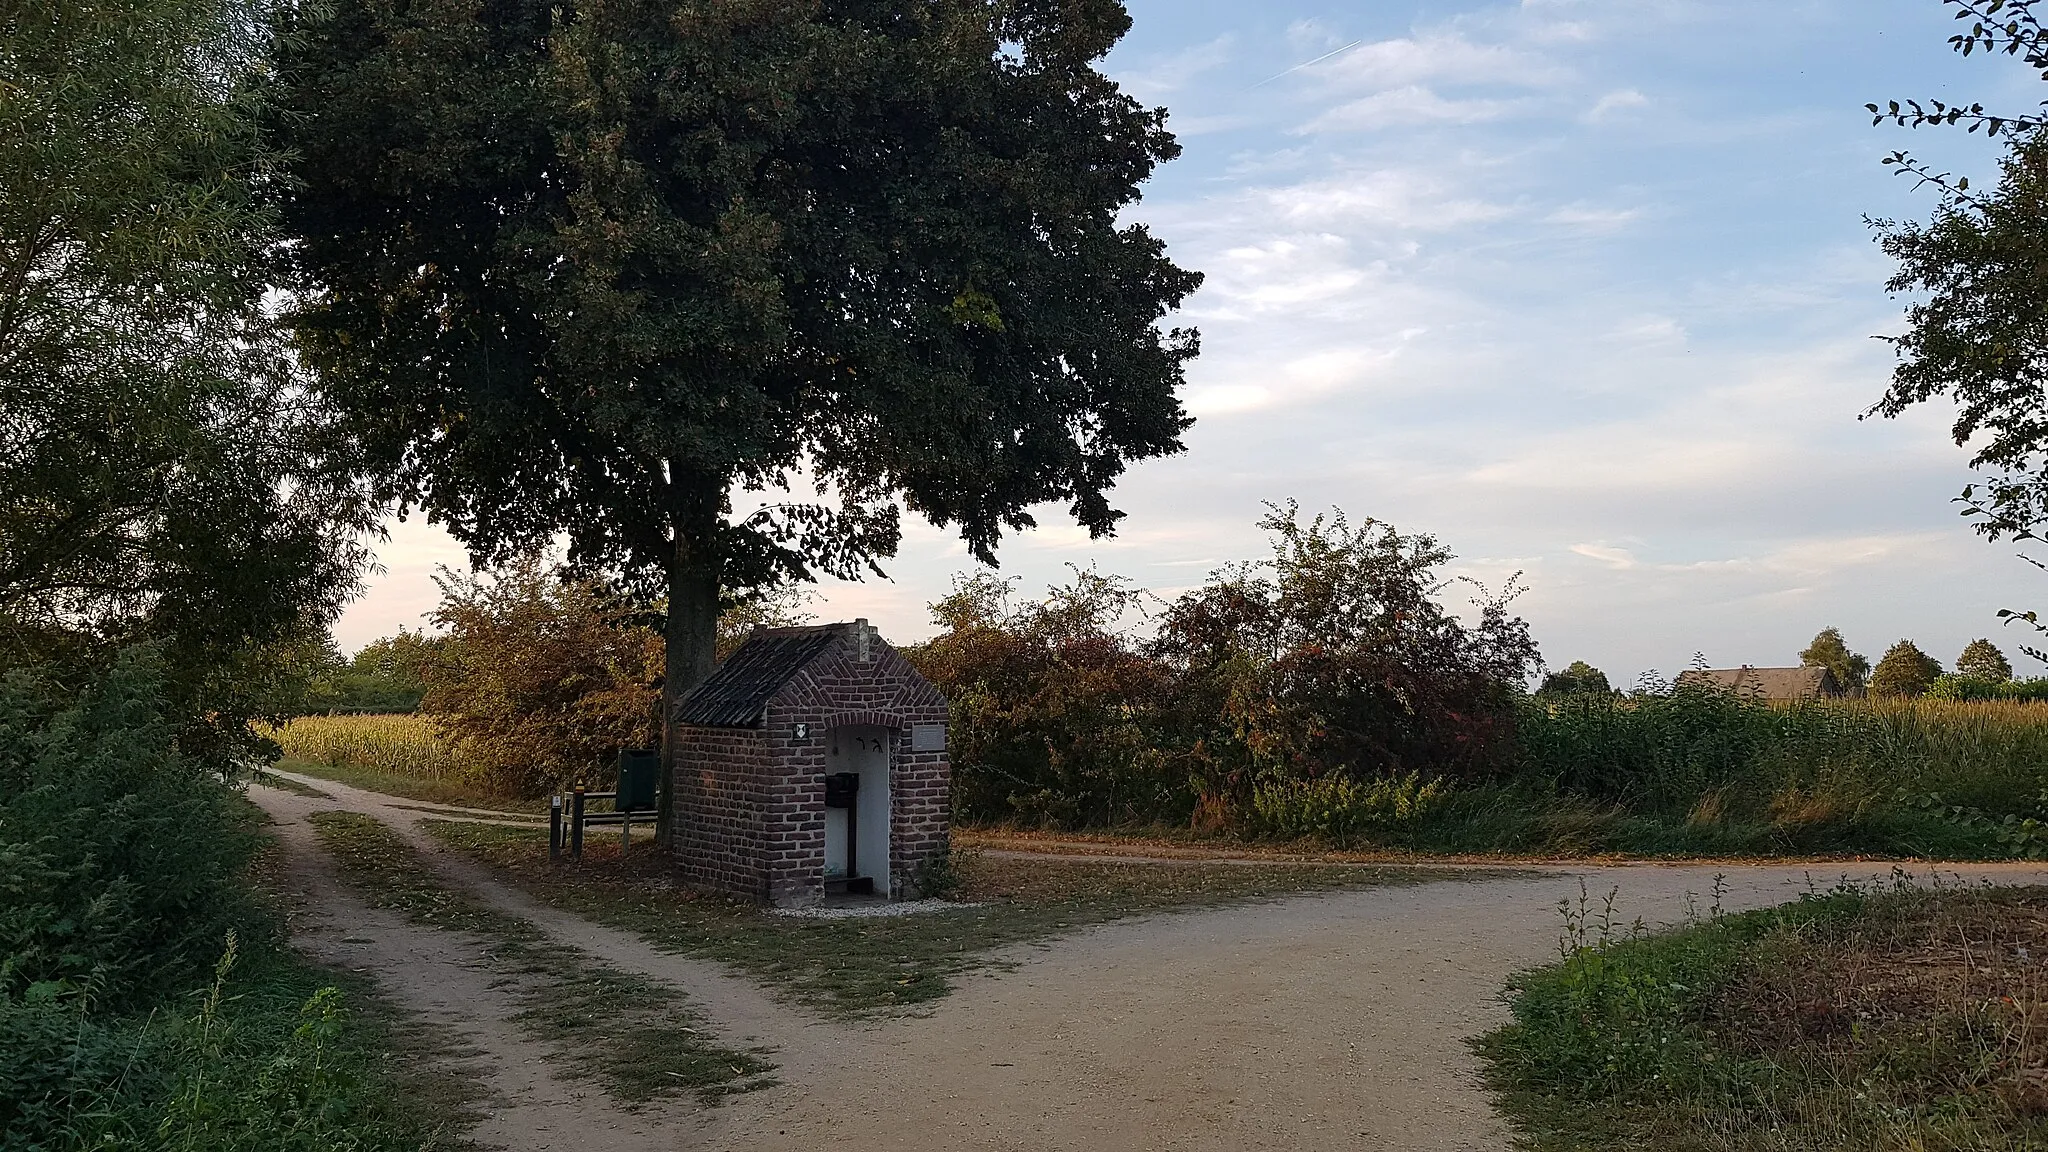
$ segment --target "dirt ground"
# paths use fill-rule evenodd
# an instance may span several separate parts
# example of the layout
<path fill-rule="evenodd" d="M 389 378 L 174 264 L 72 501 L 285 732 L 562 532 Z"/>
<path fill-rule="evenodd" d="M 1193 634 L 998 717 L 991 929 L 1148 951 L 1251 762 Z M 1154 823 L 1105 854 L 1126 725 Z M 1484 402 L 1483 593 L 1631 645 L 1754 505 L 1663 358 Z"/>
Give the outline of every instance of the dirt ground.
<path fill-rule="evenodd" d="M 1467 1041 L 1505 1018 L 1499 995 L 1508 975 L 1556 955 L 1561 901 L 1616 890 L 1620 917 L 1662 923 L 1683 917 L 1688 893 L 1705 905 L 1717 871 L 1727 875 L 1729 909 L 1788 901 L 1812 883 L 1888 876 L 1890 865 L 1700 866 L 1566 866 L 1411 887 L 1355 889 L 1115 923 L 1006 955 L 1015 966 L 971 978 L 926 1014 L 855 1026 L 811 1017 L 707 962 L 660 953 L 635 937 L 539 906 L 444 852 L 432 857 L 449 878 L 606 962 L 675 984 L 726 1044 L 771 1048 L 779 1085 L 707 1108 L 685 1098 L 626 1114 L 590 1085 L 558 1076 L 509 1019 L 517 1009 L 481 963 L 483 943 L 366 908 L 338 885 L 303 816 L 339 808 L 377 815 L 433 851 L 415 824 L 434 810 L 318 780 L 332 801 L 252 788 L 279 826 L 292 878 L 307 905 L 294 930 L 311 953 L 375 976 L 390 997 L 462 1043 L 495 1102 L 476 1139 L 510 1149 L 873 1150 L 1100 1150 L 1311 1149 L 1507 1151 L 1512 1141 L 1477 1084 Z M 1942 872 L 2006 882 L 2048 882 L 2048 871 L 2023 865 L 1959 865 Z"/>

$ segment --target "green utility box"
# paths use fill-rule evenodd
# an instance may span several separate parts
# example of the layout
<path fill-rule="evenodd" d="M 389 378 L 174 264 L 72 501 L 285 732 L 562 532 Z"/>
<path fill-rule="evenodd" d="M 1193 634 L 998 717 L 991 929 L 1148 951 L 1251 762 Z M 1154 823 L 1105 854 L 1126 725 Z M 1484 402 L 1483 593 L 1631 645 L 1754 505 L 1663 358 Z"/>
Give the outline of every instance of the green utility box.
<path fill-rule="evenodd" d="M 659 751 L 643 749 L 631 749 L 620 752 L 618 763 L 618 779 L 615 810 L 621 812 L 653 811 L 657 805 L 657 790 L 660 767 Z"/>

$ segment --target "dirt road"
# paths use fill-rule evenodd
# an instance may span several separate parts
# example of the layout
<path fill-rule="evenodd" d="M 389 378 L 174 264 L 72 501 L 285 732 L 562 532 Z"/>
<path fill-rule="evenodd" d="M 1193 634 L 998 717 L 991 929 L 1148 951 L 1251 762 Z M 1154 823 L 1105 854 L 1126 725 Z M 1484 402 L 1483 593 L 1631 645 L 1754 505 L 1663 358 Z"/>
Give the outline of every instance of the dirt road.
<path fill-rule="evenodd" d="M 1556 955 L 1560 901 L 1615 890 L 1622 919 L 1677 920 L 1690 892 L 1705 904 L 1716 871 L 1727 871 L 1731 910 L 1791 900 L 1811 882 L 1884 877 L 1890 866 L 1544 868 L 1539 874 L 1310 895 L 1269 903 L 1119 922 L 1017 951 L 1013 969 L 970 979 L 928 1015 L 848 1027 L 807 1017 L 708 964 L 653 951 L 636 938 L 540 909 L 468 866 L 449 874 L 508 910 L 620 967 L 632 968 L 680 986 L 726 1041 L 773 1047 L 780 1085 L 709 1108 L 682 1101 L 608 1123 L 611 1133 L 565 1134 L 565 1122 L 602 1104 L 594 1089 L 559 1082 L 507 1036 L 509 1011 L 502 997 L 460 1001 L 436 990 L 419 958 L 447 952 L 445 934 L 391 920 L 374 921 L 378 947 L 337 954 L 337 933 L 363 932 L 367 913 L 336 892 L 316 864 L 299 866 L 316 897 L 344 911 L 306 924 L 309 948 L 378 973 L 393 997 L 465 1030 L 507 1100 L 479 1137 L 514 1149 L 1065 1150 L 1331 1149 L 1506 1152 L 1511 1141 L 1475 1081 L 1467 1040 L 1498 1024 L 1502 982 L 1515 971 Z M 294 852 L 318 851 L 301 831 L 305 812 L 339 808 L 370 812 L 405 830 L 428 813 L 319 781 L 334 801 L 309 800 L 265 788 L 257 796 L 282 824 Z M 2026 866 L 1960 866 L 1943 870 L 2011 882 L 2048 882 L 2048 871 Z M 444 964 L 449 981 L 464 971 L 458 952 Z"/>

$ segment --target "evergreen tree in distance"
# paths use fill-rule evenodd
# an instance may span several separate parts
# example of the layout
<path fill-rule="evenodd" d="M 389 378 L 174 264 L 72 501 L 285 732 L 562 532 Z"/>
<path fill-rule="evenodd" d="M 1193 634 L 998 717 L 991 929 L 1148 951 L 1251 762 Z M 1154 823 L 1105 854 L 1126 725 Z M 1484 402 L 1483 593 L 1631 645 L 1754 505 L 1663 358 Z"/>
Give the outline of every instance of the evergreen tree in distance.
<path fill-rule="evenodd" d="M 1845 691 L 1853 692 L 1864 687 L 1871 671 L 1871 665 L 1867 658 L 1850 650 L 1837 627 L 1830 626 L 1821 630 L 1800 656 L 1802 666 L 1826 668 L 1831 671 L 1838 685 Z"/>
<path fill-rule="evenodd" d="M 1902 639 L 1891 647 L 1880 660 L 1870 676 L 1869 691 L 1872 696 L 1909 698 L 1921 696 L 1944 671 L 1939 662 L 1928 656 L 1911 641 Z"/>
<path fill-rule="evenodd" d="M 665 708 L 711 672 L 720 607 L 767 587 L 824 573 L 854 578 L 895 552 L 898 505 L 961 534 L 975 556 L 990 562 L 1002 532 L 1033 527 L 1035 506 L 1058 502 L 1097 537 L 1121 519 L 1106 497 L 1130 462 L 1180 451 L 1188 420 L 1177 396 L 1197 335 L 1161 323 L 1198 284 L 1127 211 L 1156 165 L 1178 154 L 1162 110 L 1146 110 L 1095 67 L 1130 25 L 1119 2 L 941 0 L 914 6 L 858 0 L 606 0 L 570 7 L 534 0 L 475 5 L 339 2 L 299 9 L 278 62 L 274 143 L 299 159 L 285 204 L 301 345 L 328 395 L 359 416 L 359 436 L 386 473 L 388 495 L 444 524 L 481 562 L 498 563 L 565 537 L 573 566 L 616 575 L 643 603 L 666 610 Z"/>
<path fill-rule="evenodd" d="M 1956 671 L 1959 675 L 1992 682 L 2002 683 L 2012 679 L 2012 667 L 2000 649 L 1988 639 L 1981 638 L 1971 641 L 1963 650 L 1956 662 Z"/>

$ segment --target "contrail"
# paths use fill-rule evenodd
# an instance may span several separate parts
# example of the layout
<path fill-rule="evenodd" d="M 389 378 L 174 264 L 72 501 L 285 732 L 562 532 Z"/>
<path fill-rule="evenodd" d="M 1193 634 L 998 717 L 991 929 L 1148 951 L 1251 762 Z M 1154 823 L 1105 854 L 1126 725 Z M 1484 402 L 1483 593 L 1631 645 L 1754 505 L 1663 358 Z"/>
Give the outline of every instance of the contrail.
<path fill-rule="evenodd" d="M 1281 78 L 1339 55 L 1366 42 L 1363 38 L 1347 44 L 1309 61 L 1294 66 L 1251 86 L 1250 90 L 1256 89 Z"/>

